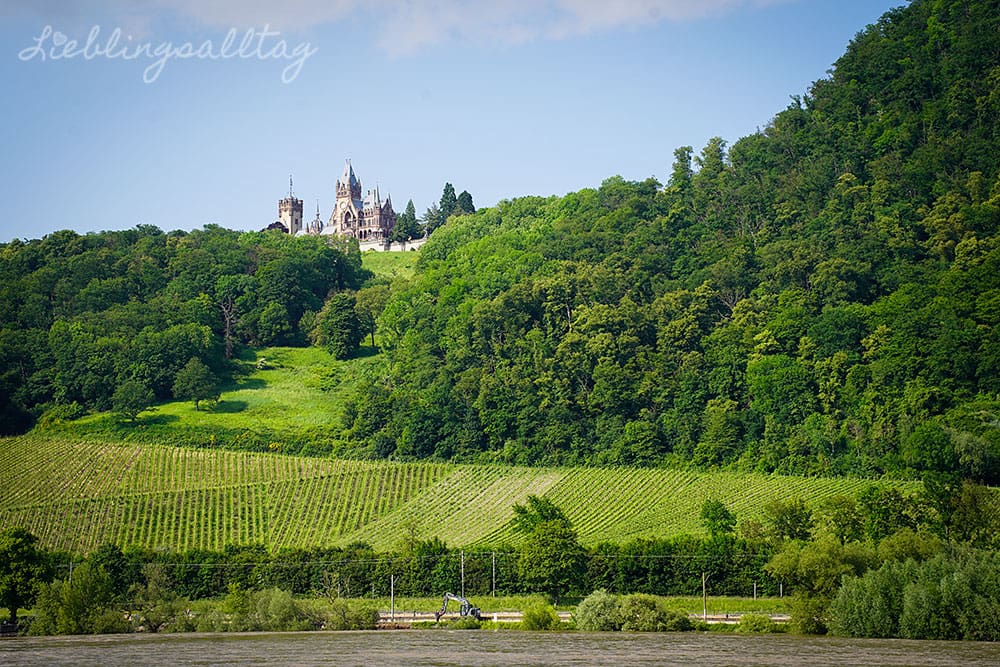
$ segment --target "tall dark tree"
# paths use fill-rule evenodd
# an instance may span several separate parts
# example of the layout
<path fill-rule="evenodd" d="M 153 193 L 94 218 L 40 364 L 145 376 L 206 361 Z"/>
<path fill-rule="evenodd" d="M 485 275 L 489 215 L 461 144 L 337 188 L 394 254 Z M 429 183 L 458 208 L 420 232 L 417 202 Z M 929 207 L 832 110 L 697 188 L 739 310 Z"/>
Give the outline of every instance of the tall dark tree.
<path fill-rule="evenodd" d="M 353 294 L 342 292 L 330 297 L 317 317 L 318 343 L 324 347 L 337 359 L 346 359 L 357 350 L 365 332 L 357 312 L 356 298 Z"/>
<path fill-rule="evenodd" d="M 237 329 L 245 312 L 249 309 L 252 298 L 253 278 L 247 275 L 226 275 L 219 279 L 215 288 L 217 304 L 222 316 L 225 357 L 229 359 L 233 357 L 237 334 Z"/>
<path fill-rule="evenodd" d="M 419 226 L 413 201 L 412 199 L 408 201 L 404 211 L 397 216 L 393 239 L 397 241 L 406 241 L 420 237 L 421 233 Z"/>
<path fill-rule="evenodd" d="M 385 284 L 376 284 L 360 289 L 356 294 L 356 310 L 361 326 L 371 335 L 371 345 L 375 347 L 375 334 L 377 320 L 390 296 L 389 286 Z"/>
<path fill-rule="evenodd" d="M 443 225 L 447 220 L 455 211 L 457 207 L 457 198 L 455 190 L 452 184 L 449 182 L 445 184 L 439 204 L 439 222 L 438 226 Z"/>
<path fill-rule="evenodd" d="M 428 236 L 431 233 L 443 223 L 440 206 L 436 203 L 432 203 L 425 211 L 419 220 Z"/>
<path fill-rule="evenodd" d="M 683 146 L 675 149 L 671 175 L 668 181 L 668 187 L 679 193 L 686 193 L 690 190 L 693 173 L 692 164 L 693 146 Z"/>
<path fill-rule="evenodd" d="M 464 213 L 475 213 L 475 208 L 472 196 L 467 190 L 463 190 L 457 197 L 456 206 L 457 211 Z"/>
<path fill-rule="evenodd" d="M 723 535 L 732 534 L 736 525 L 736 517 L 723 502 L 717 499 L 707 499 L 702 505 L 700 516 L 704 525 L 712 537 L 717 537 Z"/>
<path fill-rule="evenodd" d="M 585 574 L 586 554 L 571 524 L 554 505 L 535 505 L 542 511 L 531 518 L 536 521 L 519 549 L 518 573 L 523 583 L 532 590 L 545 592 L 555 603 L 568 592 L 578 590 Z M 542 518 L 550 515 L 560 515 L 561 518 Z"/>
<path fill-rule="evenodd" d="M 0 603 L 8 609 L 10 621 L 16 625 L 18 609 L 32 604 L 42 584 L 51 580 L 51 572 L 45 554 L 35 546 L 38 538 L 22 527 L 13 527 L 0 530 Z"/>
<path fill-rule="evenodd" d="M 513 524 L 516 531 L 525 535 L 531 534 L 539 524 L 551 521 L 558 521 L 569 522 L 561 508 L 550 499 L 529 494 L 524 505 L 516 504 L 512 507 L 514 513 Z"/>

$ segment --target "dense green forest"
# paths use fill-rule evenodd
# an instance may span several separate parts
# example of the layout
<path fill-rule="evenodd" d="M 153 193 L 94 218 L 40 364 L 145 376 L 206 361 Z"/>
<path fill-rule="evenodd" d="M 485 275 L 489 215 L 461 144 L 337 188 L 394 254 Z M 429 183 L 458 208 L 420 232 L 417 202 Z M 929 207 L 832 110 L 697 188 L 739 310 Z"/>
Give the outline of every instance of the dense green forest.
<path fill-rule="evenodd" d="M 0 433 L 15 433 L 28 427 L 37 417 L 74 417 L 87 410 L 130 409 L 129 400 L 146 395 L 148 403 L 190 393 L 191 383 L 177 382 L 191 361 L 217 383 L 234 371 L 230 360 L 241 347 L 326 341 L 344 309 L 356 323 L 350 335 L 355 347 L 360 336 L 353 293 L 367 277 L 356 244 L 271 233 L 240 233 L 209 225 L 202 231 L 165 233 L 152 226 L 140 226 L 132 230 L 82 235 L 69 231 L 57 232 L 37 241 L 15 241 L 0 247 L 0 410 Z"/>
<path fill-rule="evenodd" d="M 4 432 L 21 432 L 37 420 L 115 408 L 129 414 L 128 397 L 165 400 L 179 394 L 178 374 L 195 359 L 222 378 L 239 346 L 320 343 L 339 356 L 349 355 L 374 325 L 384 354 L 328 438 L 335 453 L 348 456 L 537 464 L 657 465 L 675 463 L 813 474 L 944 474 L 994 484 L 1000 482 L 1000 129 L 1000 12 L 995 2 L 980 0 L 914 0 L 858 34 L 831 71 L 757 133 L 734 142 L 712 139 L 700 152 L 685 146 L 663 156 L 663 183 L 609 178 L 601 186 L 560 197 L 515 199 L 472 213 L 457 209 L 423 247 L 414 278 L 368 285 L 356 248 L 272 233 L 236 233 L 213 227 L 187 233 L 148 228 L 83 235 L 67 232 L 0 245 L 0 418 Z"/>
<path fill-rule="evenodd" d="M 665 184 L 609 178 L 600 187 L 553 198 L 520 198 L 450 220 L 424 245 L 413 283 L 395 290 L 378 323 L 389 361 L 383 373 L 355 398 L 345 450 L 368 456 L 516 462 L 649 465 L 670 462 L 819 474 L 945 471 L 992 483 L 1000 482 L 1000 237 L 1000 12 L 994 1 L 914 1 L 859 33 L 832 70 L 759 132 L 731 144 L 714 138 L 698 153 L 688 146 L 676 149 Z"/>

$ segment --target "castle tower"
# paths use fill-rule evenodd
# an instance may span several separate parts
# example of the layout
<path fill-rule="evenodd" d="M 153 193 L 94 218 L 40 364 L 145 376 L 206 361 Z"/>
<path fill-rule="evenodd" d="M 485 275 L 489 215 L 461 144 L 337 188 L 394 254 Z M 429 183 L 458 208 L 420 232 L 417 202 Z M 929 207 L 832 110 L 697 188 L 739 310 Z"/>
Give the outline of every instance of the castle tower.
<path fill-rule="evenodd" d="M 343 175 L 337 180 L 336 187 L 336 195 L 338 200 L 342 199 L 361 200 L 361 184 L 354 172 L 349 159 L 347 159 Z"/>
<path fill-rule="evenodd" d="M 298 233 L 302 228 L 303 220 L 303 200 L 295 198 L 293 194 L 292 183 L 292 178 L 290 175 L 289 180 L 289 193 L 287 197 L 278 201 L 278 220 L 289 234 L 294 235 Z"/>
<path fill-rule="evenodd" d="M 336 234 L 355 238 L 362 243 L 385 242 L 391 235 L 395 222 L 395 216 L 388 198 L 384 203 L 381 199 L 378 187 L 368 191 L 363 200 L 361 183 L 354 172 L 350 160 L 347 160 L 342 176 L 336 181 L 336 202 L 323 234 Z"/>

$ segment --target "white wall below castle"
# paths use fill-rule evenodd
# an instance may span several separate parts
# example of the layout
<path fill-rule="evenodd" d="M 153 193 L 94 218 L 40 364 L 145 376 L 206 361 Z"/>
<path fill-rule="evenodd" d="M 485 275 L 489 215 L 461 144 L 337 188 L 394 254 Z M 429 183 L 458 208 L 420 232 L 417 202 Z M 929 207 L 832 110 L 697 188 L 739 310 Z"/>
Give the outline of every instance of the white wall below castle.
<path fill-rule="evenodd" d="M 426 242 L 427 238 L 421 238 L 403 242 L 393 242 L 387 245 L 386 243 L 378 241 L 359 242 L 359 249 L 363 252 L 371 250 L 376 251 L 400 251 L 417 250 Z"/>

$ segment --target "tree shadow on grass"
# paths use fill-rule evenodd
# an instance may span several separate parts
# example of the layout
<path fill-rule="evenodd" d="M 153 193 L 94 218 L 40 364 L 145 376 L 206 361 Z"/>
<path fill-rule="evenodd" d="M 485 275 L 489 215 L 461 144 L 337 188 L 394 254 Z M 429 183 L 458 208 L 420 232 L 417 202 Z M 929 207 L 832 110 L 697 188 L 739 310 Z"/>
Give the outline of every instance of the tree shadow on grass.
<path fill-rule="evenodd" d="M 213 413 L 226 414 L 231 414 L 243 412 L 248 406 L 248 402 L 240 400 L 220 400 L 208 410 Z"/>
<path fill-rule="evenodd" d="M 379 354 L 381 350 L 377 347 L 374 347 L 370 345 L 361 345 L 350 358 L 366 358 L 375 356 Z"/>

